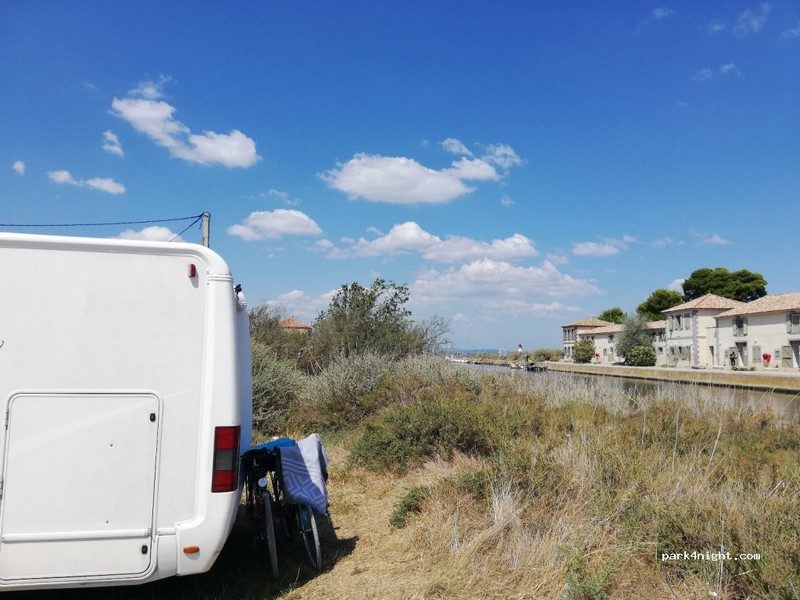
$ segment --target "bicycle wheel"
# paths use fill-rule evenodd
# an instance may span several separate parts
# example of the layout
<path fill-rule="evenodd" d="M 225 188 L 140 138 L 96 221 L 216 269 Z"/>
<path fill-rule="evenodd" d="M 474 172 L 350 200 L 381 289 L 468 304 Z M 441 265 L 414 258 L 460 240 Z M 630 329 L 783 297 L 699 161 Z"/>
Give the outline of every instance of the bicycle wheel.
<path fill-rule="evenodd" d="M 301 504 L 297 506 L 296 514 L 298 529 L 303 541 L 306 557 L 310 565 L 314 571 L 320 571 L 322 567 L 321 551 L 316 520 L 313 512 L 311 508 L 308 504 Z"/>
<path fill-rule="evenodd" d="M 274 522 L 272 507 L 272 500 L 269 492 L 265 491 L 262 494 L 263 515 L 262 513 L 263 523 L 263 529 L 262 534 L 267 547 L 271 573 L 276 580 L 278 579 L 277 553 L 275 537 Z"/>

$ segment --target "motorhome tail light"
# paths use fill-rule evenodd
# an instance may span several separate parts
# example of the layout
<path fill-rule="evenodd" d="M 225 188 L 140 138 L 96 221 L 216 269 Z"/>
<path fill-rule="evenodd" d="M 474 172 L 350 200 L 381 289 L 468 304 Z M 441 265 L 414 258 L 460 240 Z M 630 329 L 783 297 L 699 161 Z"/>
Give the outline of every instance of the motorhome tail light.
<path fill-rule="evenodd" d="M 187 546 L 183 548 L 183 552 L 188 555 L 196 554 L 200 552 L 200 548 L 199 547 L 195 545 L 190 545 L 192 546 Z"/>
<path fill-rule="evenodd" d="M 238 487 L 239 446 L 240 426 L 215 427 L 213 468 L 212 477 L 212 493 L 235 491 Z"/>
<path fill-rule="evenodd" d="M 197 269 L 195 264 L 191 263 L 188 268 L 188 274 L 189 278 L 193 278 L 197 277 Z"/>

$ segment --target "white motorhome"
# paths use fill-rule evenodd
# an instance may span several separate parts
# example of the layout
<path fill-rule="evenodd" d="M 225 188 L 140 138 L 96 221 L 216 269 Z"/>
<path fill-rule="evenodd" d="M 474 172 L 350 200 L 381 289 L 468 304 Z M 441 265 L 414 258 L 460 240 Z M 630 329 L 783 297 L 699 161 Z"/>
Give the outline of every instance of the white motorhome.
<path fill-rule="evenodd" d="M 228 266 L 215 252 L 194 244 L 79 238 L 0 233 L 0 394 L 6 424 L 0 431 L 0 590 L 144 583 L 165 577 L 205 572 L 212 566 L 231 530 L 241 495 L 238 467 L 240 449 L 250 447 L 251 402 L 248 321 L 242 295 L 236 295 Z"/>

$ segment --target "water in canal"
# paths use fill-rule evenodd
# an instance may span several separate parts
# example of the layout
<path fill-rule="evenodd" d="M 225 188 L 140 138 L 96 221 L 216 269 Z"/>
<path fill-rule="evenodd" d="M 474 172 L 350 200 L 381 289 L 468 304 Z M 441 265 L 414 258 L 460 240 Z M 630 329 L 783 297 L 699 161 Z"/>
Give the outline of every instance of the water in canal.
<path fill-rule="evenodd" d="M 515 377 L 541 377 L 561 379 L 565 382 L 570 381 L 579 381 L 591 386 L 598 385 L 606 389 L 610 386 L 620 391 L 626 396 L 632 398 L 643 396 L 682 398 L 689 400 L 710 403 L 718 401 L 738 406 L 752 405 L 769 407 L 784 420 L 800 420 L 800 394 L 724 386 L 716 386 L 688 383 L 644 380 L 600 375 L 589 375 L 550 371 L 542 373 L 530 373 L 526 371 L 486 365 L 469 365 L 470 367 L 491 372 L 503 373 Z"/>

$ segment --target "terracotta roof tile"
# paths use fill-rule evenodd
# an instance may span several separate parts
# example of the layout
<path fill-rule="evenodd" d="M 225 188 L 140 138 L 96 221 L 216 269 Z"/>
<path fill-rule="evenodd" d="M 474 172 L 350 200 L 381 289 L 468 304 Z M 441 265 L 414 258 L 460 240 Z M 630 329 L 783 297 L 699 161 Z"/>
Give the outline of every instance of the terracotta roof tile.
<path fill-rule="evenodd" d="M 693 309 L 707 309 L 726 310 L 735 308 L 745 303 L 725 298 L 710 293 L 703 296 L 662 311 L 663 314 L 667 314 L 680 311 Z"/>
<path fill-rule="evenodd" d="M 655 330 L 666 329 L 666 320 L 660 320 L 658 321 L 650 321 L 645 323 L 644 328 L 650 330 Z"/>
<path fill-rule="evenodd" d="M 623 325 L 619 324 L 612 324 L 604 326 L 592 328 L 591 330 L 585 332 L 583 335 L 608 334 L 620 333 L 623 329 Z"/>
<path fill-rule="evenodd" d="M 279 326 L 284 329 L 311 329 L 311 326 L 304 324 L 298 320 L 292 317 L 279 321 Z"/>
<path fill-rule="evenodd" d="M 607 321 L 601 320 L 595 317 L 587 317 L 578 321 L 561 326 L 564 327 L 602 327 L 615 324 Z"/>
<path fill-rule="evenodd" d="M 772 295 L 768 295 L 748 303 L 744 303 L 727 311 L 715 316 L 715 318 L 764 313 L 773 312 L 800 311 L 800 292 L 793 292 L 784 294 Z"/>

